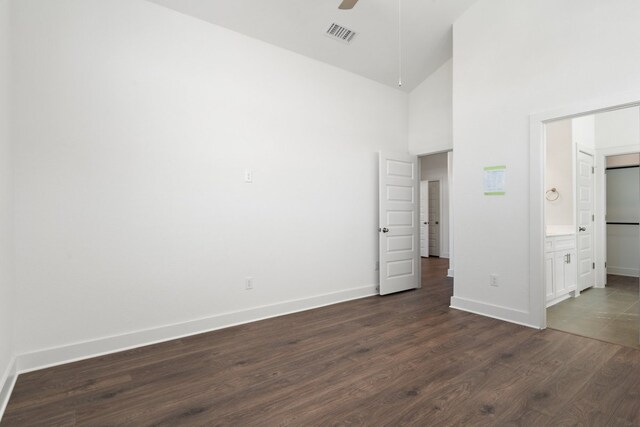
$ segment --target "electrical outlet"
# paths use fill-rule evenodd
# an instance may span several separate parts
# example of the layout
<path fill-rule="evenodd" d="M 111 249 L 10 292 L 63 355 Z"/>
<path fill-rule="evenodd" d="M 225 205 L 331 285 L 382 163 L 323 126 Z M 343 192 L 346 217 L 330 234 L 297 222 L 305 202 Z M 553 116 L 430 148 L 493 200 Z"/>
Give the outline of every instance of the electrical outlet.
<path fill-rule="evenodd" d="M 250 169 L 246 169 L 244 173 L 244 179 L 245 183 L 252 183 L 252 172 Z"/>
<path fill-rule="evenodd" d="M 489 285 L 491 286 L 498 287 L 498 276 L 495 274 L 491 274 L 489 277 Z"/>
<path fill-rule="evenodd" d="M 245 289 L 248 290 L 252 290 L 254 285 L 253 281 L 254 281 L 253 277 L 247 277 L 245 280 Z"/>

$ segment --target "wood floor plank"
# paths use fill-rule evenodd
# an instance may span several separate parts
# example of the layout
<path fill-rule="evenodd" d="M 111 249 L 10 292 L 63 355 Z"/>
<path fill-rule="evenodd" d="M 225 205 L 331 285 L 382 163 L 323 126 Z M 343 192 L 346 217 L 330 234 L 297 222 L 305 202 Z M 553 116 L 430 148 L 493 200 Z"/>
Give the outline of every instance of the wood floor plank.
<path fill-rule="evenodd" d="M 549 376 L 535 387 L 531 406 L 537 410 L 551 416 L 557 415 L 565 405 L 569 404 L 600 368 L 613 357 L 618 350 L 617 346 L 594 340 L 586 342 L 575 337 L 573 350 L 568 354 L 562 367 L 555 373 Z"/>
<path fill-rule="evenodd" d="M 331 369 L 326 369 L 322 356 L 314 363 L 305 365 L 302 369 L 307 378 L 297 377 L 283 387 L 279 387 L 274 393 L 265 394 L 266 399 L 257 406 L 243 403 L 242 396 L 228 396 L 229 402 L 225 407 L 232 411 L 224 415 L 232 418 L 235 423 L 239 422 L 237 418 L 238 414 L 245 415 L 249 412 L 258 416 L 271 411 L 273 406 L 278 406 L 280 410 L 285 409 L 295 410 L 295 408 L 287 408 L 285 402 L 293 396 L 294 401 L 304 401 L 304 396 L 310 393 L 318 395 L 317 390 L 323 390 L 322 397 L 322 403 L 327 404 L 323 395 L 332 391 L 332 386 L 336 386 L 344 379 L 353 380 L 358 372 L 369 372 L 366 367 L 387 366 L 393 361 L 385 354 L 400 349 L 407 348 L 406 341 L 403 343 L 403 337 L 407 337 L 407 333 L 400 336 L 400 340 L 385 338 L 382 342 L 385 348 L 368 345 L 360 348 L 356 347 L 348 351 L 346 357 L 339 358 L 338 362 L 332 362 Z M 455 334 L 444 338 L 439 342 L 444 343 L 448 339 L 455 339 Z M 439 341 L 435 339 L 431 341 L 433 347 L 437 346 Z M 425 352 L 430 351 L 430 347 L 425 347 L 421 350 Z M 306 400 L 305 407 L 310 403 Z M 411 363 L 410 359 L 405 363 Z M 319 365 L 319 371 L 315 369 Z M 419 354 L 413 357 L 418 358 Z"/>
<path fill-rule="evenodd" d="M 640 357 L 640 353 L 634 349 L 617 346 L 617 350 L 613 357 L 606 361 L 600 368 L 596 370 L 592 377 L 573 398 L 559 411 L 557 416 L 564 421 L 568 419 L 584 425 L 617 425 L 614 414 L 623 401 L 629 389 L 633 385 L 638 374 L 638 365 L 633 362 Z M 629 413 L 637 412 L 640 402 L 632 403 Z"/>
<path fill-rule="evenodd" d="M 509 342 L 508 337 L 518 341 L 518 336 L 514 336 L 513 329 L 510 325 L 503 330 L 504 336 L 496 328 L 488 329 L 479 334 L 472 332 L 465 336 L 464 341 L 453 346 L 459 351 L 451 353 L 449 345 L 436 346 L 435 351 L 419 356 L 414 363 L 405 368 L 401 366 L 389 371 L 388 375 L 382 377 L 369 388 L 373 391 L 366 397 L 369 404 L 365 407 L 358 407 L 357 402 L 341 402 L 342 412 L 336 408 L 331 414 L 320 413 L 318 418 L 304 418 L 302 424 L 311 425 L 330 423 L 332 418 L 357 419 L 367 416 L 377 419 L 384 419 L 390 415 L 395 419 L 403 421 L 403 417 L 408 417 L 407 413 L 415 415 L 426 408 L 421 406 L 423 396 L 438 396 L 444 388 L 450 386 L 458 378 L 464 377 L 469 381 L 468 371 L 473 368 L 473 364 L 469 363 L 469 356 L 464 347 L 476 349 L 478 357 L 482 352 L 491 353 Z M 438 398 L 438 412 L 446 407 L 446 402 Z M 520 328 L 525 340 L 533 331 Z M 493 338 L 498 338 L 494 344 Z M 486 332 L 491 331 L 491 336 Z M 462 390 L 467 388 L 463 385 Z"/>
<path fill-rule="evenodd" d="M 446 277 L 447 259 L 423 259 L 423 289 L 381 297 L 371 297 L 197 335 L 20 375 L 0 426 L 153 426 L 390 425 L 446 426 L 455 425 L 541 426 L 548 425 L 640 425 L 640 351 L 551 330 L 540 331 L 448 308 L 453 281 Z"/>
<path fill-rule="evenodd" d="M 613 417 L 617 422 L 628 423 L 629 425 L 640 426 L 640 356 L 639 352 L 629 348 L 625 348 L 618 351 L 615 356 L 616 360 L 614 362 L 622 364 L 627 367 L 627 373 L 623 381 L 618 384 L 616 396 L 617 406 L 613 413 Z"/>

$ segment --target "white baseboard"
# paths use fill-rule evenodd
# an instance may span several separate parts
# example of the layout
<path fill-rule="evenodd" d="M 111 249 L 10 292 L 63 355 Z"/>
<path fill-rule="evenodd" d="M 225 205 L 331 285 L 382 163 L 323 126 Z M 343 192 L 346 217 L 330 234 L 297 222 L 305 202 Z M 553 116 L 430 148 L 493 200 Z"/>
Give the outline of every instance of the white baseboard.
<path fill-rule="evenodd" d="M 454 269 L 448 269 L 447 275 L 448 277 L 452 277 L 453 279 L 454 275 Z"/>
<path fill-rule="evenodd" d="M 530 313 L 527 311 L 516 310 L 501 306 L 489 304 L 482 302 L 454 296 L 451 299 L 450 307 L 456 309 L 488 317 L 537 329 L 541 328 L 530 321 Z"/>
<path fill-rule="evenodd" d="M 635 277 L 640 277 L 640 269 L 634 268 L 617 267 L 613 266 L 607 266 L 607 274 L 618 275 L 622 276 Z"/>
<path fill-rule="evenodd" d="M 17 358 L 13 357 L 10 362 L 0 381 L 0 420 L 1 420 L 8 403 L 11 394 L 16 382 L 17 376 L 17 366 L 16 359 Z"/>
<path fill-rule="evenodd" d="M 233 312 L 225 313 L 201 319 L 140 331 L 83 342 L 22 354 L 17 357 L 17 373 L 23 373 L 85 359 L 189 336 L 237 325 L 279 316 L 366 297 L 377 295 L 376 285 L 344 290 L 312 297 L 294 300 Z"/>
<path fill-rule="evenodd" d="M 547 301 L 546 304 L 546 308 L 548 308 L 557 304 L 570 298 L 571 298 L 571 294 L 569 293 L 566 294 L 561 296 L 550 301 Z"/>

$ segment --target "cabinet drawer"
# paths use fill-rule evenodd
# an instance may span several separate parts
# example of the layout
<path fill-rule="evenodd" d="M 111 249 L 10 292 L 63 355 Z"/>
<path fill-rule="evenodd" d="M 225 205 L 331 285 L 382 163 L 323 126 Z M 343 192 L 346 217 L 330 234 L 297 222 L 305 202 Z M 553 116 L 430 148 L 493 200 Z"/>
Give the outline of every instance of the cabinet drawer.
<path fill-rule="evenodd" d="M 554 248 L 554 243 L 553 239 L 548 238 L 546 239 L 545 240 L 545 252 L 553 252 Z"/>
<path fill-rule="evenodd" d="M 569 237 L 559 237 L 555 239 L 554 244 L 554 250 L 556 251 L 560 251 L 564 250 L 573 249 L 575 248 L 575 239 L 574 235 Z"/>
<path fill-rule="evenodd" d="M 563 251 L 575 248 L 576 244 L 575 235 L 564 235 L 562 236 L 556 236 L 546 237 L 544 245 L 545 252 Z"/>

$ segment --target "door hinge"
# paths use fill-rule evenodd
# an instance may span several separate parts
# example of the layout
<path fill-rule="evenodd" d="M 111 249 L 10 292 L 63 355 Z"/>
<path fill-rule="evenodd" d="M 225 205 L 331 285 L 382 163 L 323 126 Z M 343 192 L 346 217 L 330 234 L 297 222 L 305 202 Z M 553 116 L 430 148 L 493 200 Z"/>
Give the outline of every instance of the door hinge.
<path fill-rule="evenodd" d="M 595 221 L 595 216 L 596 215 L 592 214 L 592 222 Z"/>
<path fill-rule="evenodd" d="M 596 173 L 595 172 L 595 167 L 592 166 L 591 171 L 592 169 L 592 174 Z"/>
<path fill-rule="evenodd" d="M 604 265 L 605 268 L 607 268 L 607 262 L 605 262 Z"/>
<path fill-rule="evenodd" d="M 596 262 L 592 263 L 592 269 L 595 269 L 595 263 Z"/>

